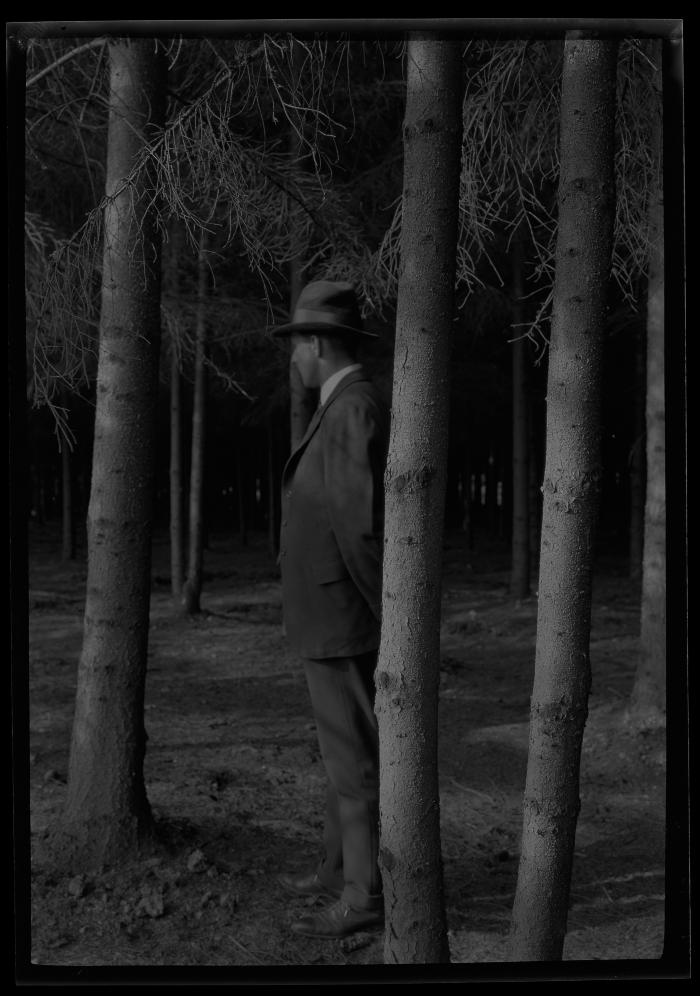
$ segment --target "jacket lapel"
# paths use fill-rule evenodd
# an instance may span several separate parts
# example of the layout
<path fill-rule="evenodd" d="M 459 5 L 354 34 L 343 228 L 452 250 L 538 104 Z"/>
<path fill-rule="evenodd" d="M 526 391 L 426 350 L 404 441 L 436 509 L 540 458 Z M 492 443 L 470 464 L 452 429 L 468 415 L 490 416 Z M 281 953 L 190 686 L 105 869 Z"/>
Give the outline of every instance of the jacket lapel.
<path fill-rule="evenodd" d="M 364 369 L 358 369 L 349 374 L 338 383 L 325 403 L 316 409 L 304 435 L 295 449 L 290 455 L 283 470 L 282 479 L 285 480 L 291 471 L 318 428 L 324 414 L 337 397 L 345 388 L 353 383 L 367 379 Z"/>

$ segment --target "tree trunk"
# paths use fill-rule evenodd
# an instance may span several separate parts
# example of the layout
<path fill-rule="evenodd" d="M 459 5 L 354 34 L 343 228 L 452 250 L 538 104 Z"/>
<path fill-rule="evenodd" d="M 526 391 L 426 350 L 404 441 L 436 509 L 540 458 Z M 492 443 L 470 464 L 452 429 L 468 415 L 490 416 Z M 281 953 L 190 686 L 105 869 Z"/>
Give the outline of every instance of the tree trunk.
<path fill-rule="evenodd" d="M 517 327 L 523 322 L 523 306 L 522 247 L 520 239 L 516 238 L 513 249 L 513 314 L 516 338 L 512 345 L 513 470 L 512 559 L 510 587 L 511 594 L 517 599 L 525 599 L 530 593 L 529 481 L 528 409 L 526 340 L 521 337 L 521 330 Z"/>
<path fill-rule="evenodd" d="M 72 464 L 70 450 L 67 440 L 65 438 L 60 441 L 62 474 L 62 560 L 66 562 L 75 559 L 75 520 L 73 500 L 72 473 Z M 68 399 L 66 389 L 61 390 L 62 407 L 68 412 Z"/>
<path fill-rule="evenodd" d="M 103 274 L 92 485 L 88 515 L 88 571 L 83 645 L 79 668 L 65 810 L 54 840 L 56 859 L 83 871 L 132 856 L 150 832 L 152 822 L 142 774 L 146 739 L 143 718 L 149 618 L 159 342 L 160 240 L 150 191 L 141 178 L 123 183 L 152 131 L 163 123 L 165 67 L 151 40 L 110 42 L 111 85 L 104 232 Z"/>
<path fill-rule="evenodd" d="M 489 452 L 487 464 L 486 477 L 486 494 L 485 492 L 486 506 L 487 530 L 490 538 L 493 539 L 497 536 L 498 530 L 497 482 L 496 456 L 492 445 Z"/>
<path fill-rule="evenodd" d="M 235 453 L 236 477 L 237 485 L 237 501 L 239 528 L 239 538 L 242 546 L 246 546 L 248 541 L 244 477 L 242 456 L 241 431 L 239 426 L 238 438 L 236 442 Z"/>
<path fill-rule="evenodd" d="M 174 600 L 179 604 L 181 598 L 184 578 L 183 481 L 182 460 L 182 402 L 181 377 L 178 352 L 175 343 L 171 343 L 170 372 L 170 451 L 169 473 L 170 493 L 170 550 L 171 572 L 171 590 Z"/>
<path fill-rule="evenodd" d="M 206 423 L 206 396 L 207 392 L 205 299 L 207 287 L 207 264 L 206 259 L 207 241 L 206 234 L 202 232 L 198 258 L 198 297 L 193 404 L 188 524 L 189 528 L 188 567 L 187 577 L 182 590 L 182 607 L 185 614 L 191 615 L 199 612 L 202 586 L 203 548 L 204 540 L 204 474 Z"/>
<path fill-rule="evenodd" d="M 630 703 L 630 714 L 638 721 L 651 724 L 662 722 L 665 712 L 666 643 L 666 548 L 664 330 L 664 245 L 662 173 L 662 123 L 659 99 L 654 142 L 657 167 L 657 183 L 650 202 L 649 215 L 650 243 L 647 316 L 646 465 L 646 489 L 642 586 L 640 655 Z M 661 91 L 660 70 L 657 85 Z"/>
<path fill-rule="evenodd" d="M 473 547 L 472 495 L 471 490 L 471 462 L 468 444 L 464 455 L 463 462 L 463 510 L 462 529 L 465 535 L 467 547 L 470 551 Z"/>
<path fill-rule="evenodd" d="M 385 963 L 427 963 L 449 961 L 443 893 L 437 760 L 437 721 L 439 676 L 442 545 L 446 480 L 450 342 L 452 325 L 461 135 L 460 55 L 458 43 L 413 37 L 408 42 L 407 99 L 404 126 L 405 165 L 401 245 L 402 271 L 399 279 L 391 436 L 386 476 L 386 523 L 382 635 L 376 679 L 380 746 L 381 864 L 386 908 Z"/>
<path fill-rule="evenodd" d="M 644 545 L 645 464 L 644 446 L 645 442 L 646 369 L 644 336 L 635 339 L 634 414 L 633 442 L 629 453 L 629 481 L 630 487 L 629 506 L 630 510 L 629 525 L 629 577 L 637 582 L 641 577 Z"/>
<path fill-rule="evenodd" d="M 530 713 L 529 753 L 523 812 L 522 846 L 512 923 L 511 953 L 514 960 L 561 960 L 565 938 L 576 823 L 578 814 L 580 754 L 590 686 L 589 654 L 593 549 L 600 490 L 600 391 L 606 296 L 610 271 L 614 207 L 614 176 L 613 172 L 616 42 L 584 39 L 573 34 L 565 41 L 560 136 L 559 218 L 547 398 L 547 434 L 535 673 Z"/>

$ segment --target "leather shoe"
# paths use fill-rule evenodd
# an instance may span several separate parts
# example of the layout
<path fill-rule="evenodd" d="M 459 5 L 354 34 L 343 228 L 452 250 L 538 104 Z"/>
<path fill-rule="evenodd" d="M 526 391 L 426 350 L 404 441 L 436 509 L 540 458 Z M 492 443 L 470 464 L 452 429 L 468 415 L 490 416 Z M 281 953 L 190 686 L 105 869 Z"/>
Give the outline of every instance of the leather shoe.
<path fill-rule="evenodd" d="M 286 891 L 290 892 L 303 897 L 323 897 L 337 899 L 341 894 L 340 890 L 335 890 L 325 885 L 320 879 L 316 872 L 300 877 L 296 877 L 289 875 L 282 875 L 278 876 L 278 881 Z"/>
<path fill-rule="evenodd" d="M 382 908 L 373 910 L 356 910 L 341 900 L 316 913 L 307 915 L 292 924 L 291 931 L 305 936 L 323 938 L 342 938 L 361 930 L 369 929 L 382 925 L 384 920 L 384 913 Z"/>

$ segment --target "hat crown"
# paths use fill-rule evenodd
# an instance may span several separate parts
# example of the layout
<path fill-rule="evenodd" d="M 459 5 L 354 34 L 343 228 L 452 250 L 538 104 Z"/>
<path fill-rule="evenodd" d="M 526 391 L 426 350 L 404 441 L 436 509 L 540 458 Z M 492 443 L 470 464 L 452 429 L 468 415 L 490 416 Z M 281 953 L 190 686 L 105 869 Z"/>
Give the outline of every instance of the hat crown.
<path fill-rule="evenodd" d="M 353 286 L 349 283 L 321 280 L 308 283 L 300 293 L 294 311 L 292 324 L 312 324 L 316 323 L 327 326 L 337 325 L 346 328 L 362 330 L 363 326 L 362 319 Z"/>

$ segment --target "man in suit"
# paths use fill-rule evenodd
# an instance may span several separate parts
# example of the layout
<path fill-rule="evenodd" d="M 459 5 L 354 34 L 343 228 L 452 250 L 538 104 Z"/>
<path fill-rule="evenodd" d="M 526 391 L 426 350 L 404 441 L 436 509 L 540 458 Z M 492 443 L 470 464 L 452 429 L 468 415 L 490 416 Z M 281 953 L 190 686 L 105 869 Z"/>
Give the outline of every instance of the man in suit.
<path fill-rule="evenodd" d="M 383 507 L 383 478 L 388 442 L 388 408 L 356 359 L 359 342 L 377 336 L 364 330 L 354 291 L 349 284 L 318 280 L 306 286 L 300 294 L 291 323 L 274 330 L 272 335 L 290 337 L 291 358 L 306 388 L 320 388 L 320 404 L 298 446 L 293 450 L 283 472 L 280 554 L 285 632 L 295 652 L 303 659 L 321 753 L 328 778 L 322 859 L 316 869 L 303 876 L 282 875 L 280 883 L 295 895 L 334 900 L 292 924 L 295 932 L 308 936 L 337 938 L 383 923 L 381 879 L 378 867 L 378 741 L 374 702 L 374 676 L 380 632 Z"/>

